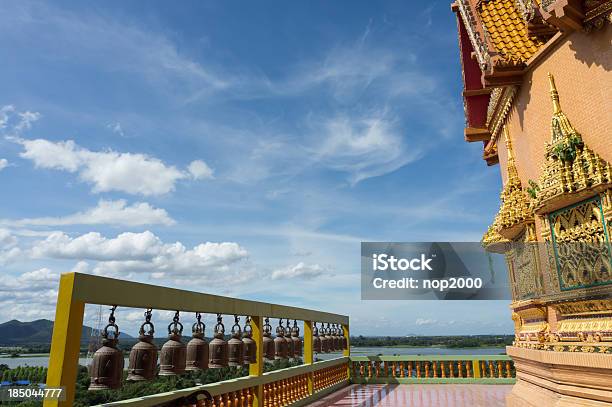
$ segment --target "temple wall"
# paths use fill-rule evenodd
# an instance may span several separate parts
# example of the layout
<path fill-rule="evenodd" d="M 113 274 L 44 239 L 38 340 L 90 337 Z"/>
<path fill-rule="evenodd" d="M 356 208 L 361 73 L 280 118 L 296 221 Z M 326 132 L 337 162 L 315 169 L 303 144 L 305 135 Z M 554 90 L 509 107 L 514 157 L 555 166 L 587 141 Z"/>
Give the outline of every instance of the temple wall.
<path fill-rule="evenodd" d="M 529 179 L 537 180 L 545 151 L 545 142 L 550 141 L 550 128 L 552 109 L 547 72 L 554 74 L 562 108 L 574 126 L 582 135 L 584 142 L 607 161 L 612 163 L 612 136 L 609 131 L 612 127 L 612 25 L 608 24 L 603 29 L 587 34 L 576 31 L 564 39 L 536 66 L 525 75 L 523 84 L 519 90 L 508 122 L 516 158 L 516 165 L 523 185 L 527 185 Z M 502 177 L 506 177 L 507 152 L 502 138 L 498 144 L 498 148 Z"/>
<path fill-rule="evenodd" d="M 517 382 L 507 400 L 507 407 L 552 406 L 559 407 L 612 405 L 612 306 L 612 282 L 608 274 L 599 273 L 604 269 L 585 256 L 577 263 L 571 255 L 561 261 L 558 256 L 548 257 L 550 252 L 540 246 L 532 252 L 510 251 L 508 263 L 513 280 L 513 293 L 528 293 L 513 297 L 512 310 L 516 336 L 514 343 L 506 349 L 515 362 Z M 556 231 L 572 232 L 564 236 L 572 241 L 602 237 L 599 229 L 592 228 L 595 223 L 578 209 L 568 209 L 583 199 L 599 195 L 605 224 L 611 231 L 611 190 L 600 180 L 596 186 L 607 188 L 604 192 L 588 186 L 576 191 L 571 188 L 556 191 L 540 179 L 545 161 L 546 143 L 551 142 L 551 123 L 553 112 L 548 73 L 553 73 L 559 95 L 561 108 L 588 147 L 606 161 L 612 162 L 612 24 L 605 24 L 603 28 L 593 33 L 575 32 L 559 40 L 553 47 L 543 50 L 539 60 L 530 65 L 518 90 L 506 124 L 512 143 L 516 168 L 523 188 L 527 188 L 531 179 L 549 188 L 542 188 L 532 202 L 542 202 L 547 199 L 550 206 L 541 205 L 534 217 L 537 240 L 543 241 L 542 231 L 545 226 L 547 241 L 552 235 L 548 226 L 551 212 L 564 207 L 569 217 L 552 224 Z M 502 179 L 507 185 L 507 148 L 502 133 L 496 142 Z M 547 161 L 548 179 L 563 185 L 557 174 L 566 174 L 567 168 L 556 172 L 559 162 Z M 516 182 L 504 191 L 504 198 L 516 198 Z M 524 230 L 533 232 L 530 215 L 521 217 L 529 220 Z M 514 207 L 522 212 L 521 199 L 510 199 L 505 202 L 520 203 Z M 511 211 L 503 211 L 504 219 L 519 217 Z M 531 234 L 507 237 L 522 241 Z M 551 195 L 538 195 L 553 190 Z M 524 256 L 532 256 L 527 264 Z M 577 171 L 572 166 L 572 178 Z"/>

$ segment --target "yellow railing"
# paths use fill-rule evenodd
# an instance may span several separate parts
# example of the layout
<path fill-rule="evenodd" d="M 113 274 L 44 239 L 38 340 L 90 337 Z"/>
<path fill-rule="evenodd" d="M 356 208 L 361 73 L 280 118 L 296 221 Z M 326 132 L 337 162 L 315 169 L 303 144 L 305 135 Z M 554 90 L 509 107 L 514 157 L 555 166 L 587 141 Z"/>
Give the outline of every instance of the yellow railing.
<path fill-rule="evenodd" d="M 505 355 L 414 355 L 404 355 L 402 356 L 350 356 L 351 379 L 353 383 L 371 384 L 390 383 L 400 384 L 419 383 L 468 383 L 491 384 L 504 384 L 515 383 L 515 372 L 513 362 L 509 356 Z"/>
<path fill-rule="evenodd" d="M 122 406 L 141 407 L 171 405 L 175 406 L 232 407 L 250 407 L 255 406 L 256 395 L 258 387 L 262 387 L 262 406 L 269 407 L 280 407 L 289 406 L 293 407 L 304 406 L 348 384 L 348 357 L 341 357 L 335 359 L 268 372 L 260 376 L 251 376 L 189 388 L 133 399 L 104 404 L 105 407 L 118 407 Z M 312 383 L 312 390 L 308 389 Z"/>
<path fill-rule="evenodd" d="M 76 273 L 67 273 L 61 275 L 47 379 L 47 387 L 64 387 L 66 392 L 64 401 L 45 400 L 44 406 L 72 406 L 75 392 L 83 317 L 85 304 L 97 304 L 146 309 L 211 313 L 249 316 L 257 349 L 257 361 L 249 365 L 249 376 L 220 384 L 214 384 L 123 402 L 135 405 L 155 405 L 194 396 L 198 391 L 205 390 L 218 397 L 224 403 L 209 405 L 239 406 L 236 400 L 250 402 L 249 406 L 257 407 L 270 406 L 300 405 L 300 400 L 309 400 L 311 396 L 343 383 L 342 378 L 348 379 L 348 359 L 342 358 L 330 361 L 313 363 L 313 322 L 321 322 L 342 325 L 348 347 L 343 352 L 345 357 L 350 356 L 349 329 L 349 320 L 347 316 L 312 310 L 220 296 Z M 264 374 L 263 343 L 264 317 L 296 319 L 304 322 L 304 338 L 303 357 L 304 365 Z M 141 404 L 151 400 L 155 400 L 154 404 Z M 229 405 L 230 392 L 233 398 Z"/>

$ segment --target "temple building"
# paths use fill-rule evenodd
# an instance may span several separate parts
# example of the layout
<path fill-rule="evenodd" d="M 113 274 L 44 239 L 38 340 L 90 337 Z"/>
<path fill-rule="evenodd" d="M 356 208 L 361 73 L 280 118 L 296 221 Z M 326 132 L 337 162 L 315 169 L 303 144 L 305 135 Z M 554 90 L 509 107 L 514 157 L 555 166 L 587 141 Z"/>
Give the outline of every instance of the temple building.
<path fill-rule="evenodd" d="M 515 362 L 517 381 L 507 400 L 509 406 L 600 406 L 612 404 L 612 139 L 609 132 L 612 127 L 612 0 L 457 0 L 451 6 L 457 18 L 465 114 L 465 140 L 483 144 L 483 159 L 488 166 L 499 165 L 503 185 L 499 210 L 481 241 L 488 250 L 506 254 L 512 288 L 511 314 L 515 325 L 515 343 L 506 350 Z"/>

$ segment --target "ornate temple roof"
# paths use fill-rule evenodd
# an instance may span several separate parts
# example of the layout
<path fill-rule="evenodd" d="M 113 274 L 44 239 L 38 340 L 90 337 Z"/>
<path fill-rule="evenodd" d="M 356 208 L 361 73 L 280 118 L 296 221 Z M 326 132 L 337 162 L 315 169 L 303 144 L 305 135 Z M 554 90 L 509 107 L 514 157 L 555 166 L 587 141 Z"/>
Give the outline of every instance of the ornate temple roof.
<path fill-rule="evenodd" d="M 516 63 L 519 62 L 525 62 L 534 55 L 544 43 L 534 35 L 529 35 L 526 22 L 517 9 L 514 0 L 487 0 L 480 2 L 479 12 L 482 22 L 495 49 L 507 61 Z"/>
<path fill-rule="evenodd" d="M 464 134 L 466 142 L 483 142 L 483 157 L 489 166 L 499 163 L 496 144 L 501 133 L 502 125 L 510 109 L 517 90 L 523 83 L 524 74 L 530 69 L 530 64 L 538 58 L 536 54 L 568 33 L 576 30 L 588 33 L 599 28 L 612 21 L 612 0 L 455 0 L 451 7 L 457 17 L 461 61 L 464 86 L 463 94 L 466 123 Z"/>

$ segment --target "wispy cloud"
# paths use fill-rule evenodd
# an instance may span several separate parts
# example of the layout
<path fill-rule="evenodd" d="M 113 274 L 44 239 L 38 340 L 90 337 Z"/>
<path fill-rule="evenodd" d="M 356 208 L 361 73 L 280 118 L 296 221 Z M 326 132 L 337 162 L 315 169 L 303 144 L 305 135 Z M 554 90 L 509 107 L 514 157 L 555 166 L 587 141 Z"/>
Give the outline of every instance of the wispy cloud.
<path fill-rule="evenodd" d="M 114 123 L 111 123 L 107 125 L 107 128 L 111 130 L 114 133 L 122 137 L 126 136 L 121 125 L 121 123 L 117 122 Z"/>
<path fill-rule="evenodd" d="M 320 129 L 317 133 L 321 135 L 319 145 L 314 147 L 314 156 L 324 165 L 332 169 L 347 173 L 350 181 L 353 185 L 362 180 L 390 173 L 421 157 L 422 153 L 421 146 L 410 146 L 398 125 L 393 120 L 386 117 L 384 113 L 377 113 L 370 117 L 359 117 L 337 116 L 324 121 Z"/>
<path fill-rule="evenodd" d="M 10 105 L 3 105 L 0 109 L 0 129 L 3 134 L 13 135 L 20 134 L 24 131 L 30 129 L 33 123 L 37 121 L 41 118 L 41 114 L 38 112 L 33 112 L 28 110 L 24 111 L 18 111 L 14 105 L 8 104 Z"/>
<path fill-rule="evenodd" d="M 328 270 L 318 264 L 305 264 L 304 262 L 300 262 L 294 265 L 272 271 L 271 278 L 274 280 L 295 279 L 299 279 L 312 278 L 320 276 L 324 274 L 329 274 Z"/>
<path fill-rule="evenodd" d="M 177 223 L 168 214 L 165 209 L 156 208 L 145 202 L 136 202 L 130 205 L 124 200 L 118 200 L 112 201 L 104 200 L 100 200 L 96 207 L 65 216 L 55 217 L 26 218 L 16 220 L 0 219 L 0 225 L 13 227 L 46 226 L 87 225 L 141 226 L 159 224 L 169 226 Z"/>
<path fill-rule="evenodd" d="M 58 55 L 65 55 L 69 51 L 79 63 L 94 66 L 99 69 L 131 75 L 139 79 L 143 78 L 170 95 L 189 97 L 195 94 L 210 94 L 216 91 L 230 87 L 234 79 L 220 67 L 207 66 L 181 53 L 175 44 L 160 32 L 136 25 L 133 21 L 125 21 L 114 16 L 91 12 L 75 13 L 66 8 L 60 8 L 48 3 L 24 1 L 17 3 L 3 5 L 3 9 L 0 13 L 0 31 L 11 37 L 16 32 L 20 32 L 20 39 L 36 38 L 40 59 L 55 60 Z M 52 35 L 39 36 L 40 32 L 52 33 Z"/>

